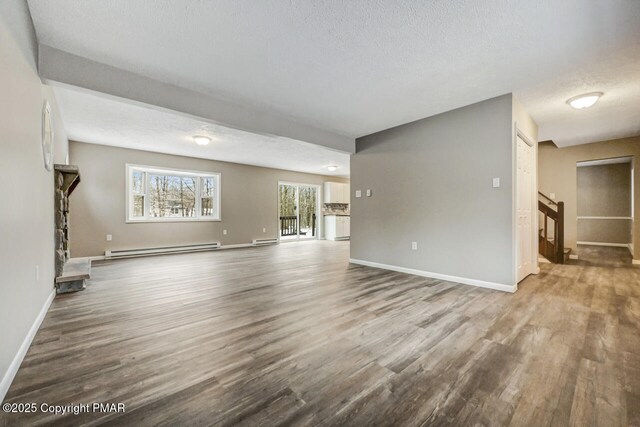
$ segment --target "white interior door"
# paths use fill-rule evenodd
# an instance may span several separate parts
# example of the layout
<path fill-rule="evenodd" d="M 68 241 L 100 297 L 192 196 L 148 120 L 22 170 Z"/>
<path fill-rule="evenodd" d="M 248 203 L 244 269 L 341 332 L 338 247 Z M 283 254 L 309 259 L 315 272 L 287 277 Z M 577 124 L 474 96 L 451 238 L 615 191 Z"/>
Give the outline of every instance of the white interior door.
<path fill-rule="evenodd" d="M 533 174 L 534 148 L 527 144 L 522 138 L 518 136 L 517 141 L 517 220 L 517 281 L 519 282 L 527 276 L 533 273 L 533 239 L 535 234 L 533 216 L 533 203 L 534 197 Z"/>

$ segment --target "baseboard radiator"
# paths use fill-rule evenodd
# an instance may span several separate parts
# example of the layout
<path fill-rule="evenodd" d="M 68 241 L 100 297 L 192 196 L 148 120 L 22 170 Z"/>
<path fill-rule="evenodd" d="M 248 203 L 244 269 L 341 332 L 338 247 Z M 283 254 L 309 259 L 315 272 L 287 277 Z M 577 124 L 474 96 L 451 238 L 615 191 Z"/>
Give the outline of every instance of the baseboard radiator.
<path fill-rule="evenodd" d="M 145 248 L 121 250 L 117 250 L 105 251 L 105 259 L 113 259 L 131 257 L 179 253 L 190 252 L 207 251 L 220 249 L 221 245 L 218 241 L 213 243 L 201 244 L 185 245 L 164 247 L 152 248 Z"/>
<path fill-rule="evenodd" d="M 274 238 L 270 238 L 268 239 L 254 239 L 251 243 L 255 246 L 257 246 L 274 245 L 279 243 L 278 239 Z"/>

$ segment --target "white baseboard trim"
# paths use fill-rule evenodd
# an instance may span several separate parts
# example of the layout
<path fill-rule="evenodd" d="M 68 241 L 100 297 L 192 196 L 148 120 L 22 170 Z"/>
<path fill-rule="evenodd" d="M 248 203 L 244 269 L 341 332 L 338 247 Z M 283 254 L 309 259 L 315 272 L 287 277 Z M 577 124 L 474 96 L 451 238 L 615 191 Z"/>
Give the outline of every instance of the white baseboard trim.
<path fill-rule="evenodd" d="M 635 265 L 640 265 L 640 260 L 636 259 L 632 259 L 632 264 Z"/>
<path fill-rule="evenodd" d="M 577 244 L 580 245 L 604 246 L 607 247 L 621 247 L 628 248 L 629 244 L 623 243 L 612 243 L 594 242 L 590 242 L 578 241 Z"/>
<path fill-rule="evenodd" d="M 552 263 L 549 260 L 544 257 L 540 256 L 539 258 L 538 256 L 538 261 L 539 265 L 541 263 L 547 264 L 545 263 Z"/>
<path fill-rule="evenodd" d="M 349 262 L 355 264 L 377 268 L 425 277 L 449 281 L 467 285 L 480 287 L 497 290 L 505 292 L 513 293 L 518 290 L 517 284 L 512 285 L 508 285 L 454 276 L 414 269 L 361 260 L 357 259 L 350 259 Z"/>
<path fill-rule="evenodd" d="M 569 254 L 569 259 L 576 260 L 580 259 L 578 258 L 580 257 L 576 254 Z"/>
<path fill-rule="evenodd" d="M 44 319 L 53 300 L 56 294 L 55 288 L 53 289 L 45 302 L 18 350 L 6 372 L 4 374 L 0 383 L 0 402 L 3 401 L 9 389 L 12 382 L 15 377 L 26 354 L 41 324 Z"/>

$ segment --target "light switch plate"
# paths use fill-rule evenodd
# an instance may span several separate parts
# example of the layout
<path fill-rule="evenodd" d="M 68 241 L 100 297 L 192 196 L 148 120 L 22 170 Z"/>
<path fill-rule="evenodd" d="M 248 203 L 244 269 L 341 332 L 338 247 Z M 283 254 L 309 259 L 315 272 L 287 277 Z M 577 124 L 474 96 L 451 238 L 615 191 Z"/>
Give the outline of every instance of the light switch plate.
<path fill-rule="evenodd" d="M 493 178 L 493 188 L 499 188 L 500 186 L 500 178 L 496 177 L 497 178 Z"/>
<path fill-rule="evenodd" d="M 367 197 L 371 197 L 372 195 L 372 191 L 371 189 L 367 189 L 366 191 L 366 195 Z"/>
<path fill-rule="evenodd" d="M 112 241 L 112 236 L 111 234 L 107 234 L 106 236 L 106 240 L 108 241 Z"/>
<path fill-rule="evenodd" d="M 227 229 L 223 230 L 223 235 L 227 235 L 227 230 L 225 230 Z"/>
<path fill-rule="evenodd" d="M 360 190 L 356 190 L 355 192 L 355 196 L 356 198 L 360 198 L 362 195 L 362 191 Z"/>
<path fill-rule="evenodd" d="M 555 193 L 550 193 L 550 198 L 553 200 L 555 200 Z"/>

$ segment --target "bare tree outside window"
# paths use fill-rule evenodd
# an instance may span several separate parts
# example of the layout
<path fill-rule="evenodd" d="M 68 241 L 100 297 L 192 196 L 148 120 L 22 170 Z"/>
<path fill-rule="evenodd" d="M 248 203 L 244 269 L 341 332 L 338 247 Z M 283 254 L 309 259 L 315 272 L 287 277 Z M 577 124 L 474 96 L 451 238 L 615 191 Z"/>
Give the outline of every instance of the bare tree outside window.
<path fill-rule="evenodd" d="M 201 211 L 202 209 L 201 216 L 209 216 L 213 215 L 214 211 L 215 179 L 210 177 L 202 177 L 201 180 Z"/>
<path fill-rule="evenodd" d="M 129 210 L 128 217 L 132 220 L 171 219 L 197 219 L 204 218 L 219 219 L 220 209 L 217 205 L 219 201 L 219 174 L 208 176 L 191 176 L 186 173 L 161 173 L 156 168 L 134 167 L 129 167 Z"/>

